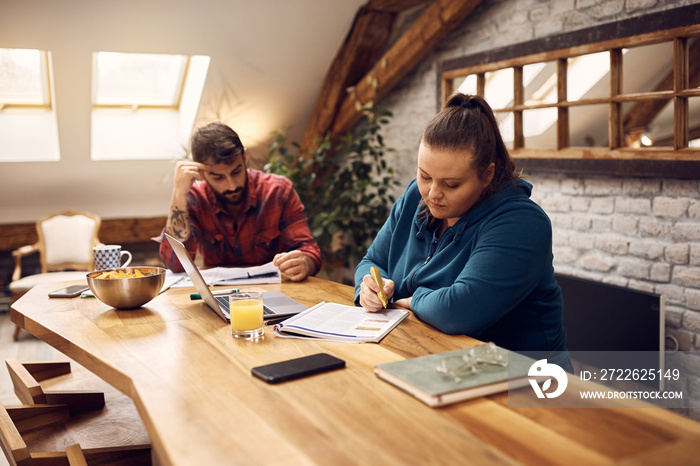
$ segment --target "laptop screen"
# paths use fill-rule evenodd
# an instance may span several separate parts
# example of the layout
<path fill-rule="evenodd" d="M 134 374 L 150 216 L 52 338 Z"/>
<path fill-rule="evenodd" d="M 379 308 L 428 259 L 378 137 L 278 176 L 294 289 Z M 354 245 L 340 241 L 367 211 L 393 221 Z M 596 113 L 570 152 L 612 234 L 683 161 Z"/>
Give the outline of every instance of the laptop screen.
<path fill-rule="evenodd" d="M 197 267 L 189 255 L 183 243 L 166 233 L 165 236 L 169 242 L 185 271 L 206 304 L 220 316 L 224 321 L 229 322 L 229 318 L 224 314 Z"/>

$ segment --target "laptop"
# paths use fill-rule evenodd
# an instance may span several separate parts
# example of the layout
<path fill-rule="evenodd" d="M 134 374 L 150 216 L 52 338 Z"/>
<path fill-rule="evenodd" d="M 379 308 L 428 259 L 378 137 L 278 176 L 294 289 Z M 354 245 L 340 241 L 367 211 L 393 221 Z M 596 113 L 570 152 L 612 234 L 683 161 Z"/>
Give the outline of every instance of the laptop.
<path fill-rule="evenodd" d="M 189 255 L 183 243 L 166 233 L 165 236 L 182 265 L 185 271 L 199 293 L 205 303 L 209 307 L 226 322 L 230 322 L 229 301 L 227 295 L 219 296 L 214 296 L 206 283 L 199 270 Z M 305 306 L 280 292 L 274 291 L 263 292 L 264 319 L 269 319 L 294 315 L 307 309 Z"/>

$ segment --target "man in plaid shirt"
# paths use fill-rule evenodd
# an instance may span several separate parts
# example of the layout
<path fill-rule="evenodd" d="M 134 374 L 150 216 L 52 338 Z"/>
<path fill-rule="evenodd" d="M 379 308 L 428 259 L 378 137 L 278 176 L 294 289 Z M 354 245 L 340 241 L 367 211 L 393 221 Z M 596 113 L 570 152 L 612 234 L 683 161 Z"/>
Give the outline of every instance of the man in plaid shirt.
<path fill-rule="evenodd" d="M 199 129 L 192 137 L 191 146 L 193 161 L 180 161 L 176 166 L 171 208 L 164 232 L 183 242 L 193 260 L 199 249 L 205 267 L 260 265 L 271 261 L 294 282 L 316 273 L 321 267 L 320 249 L 311 235 L 300 199 L 287 178 L 246 168 L 247 155 L 238 136 L 229 126 L 219 123 L 212 123 Z M 176 272 L 184 271 L 168 241 L 161 241 L 159 254 L 167 267 Z"/>

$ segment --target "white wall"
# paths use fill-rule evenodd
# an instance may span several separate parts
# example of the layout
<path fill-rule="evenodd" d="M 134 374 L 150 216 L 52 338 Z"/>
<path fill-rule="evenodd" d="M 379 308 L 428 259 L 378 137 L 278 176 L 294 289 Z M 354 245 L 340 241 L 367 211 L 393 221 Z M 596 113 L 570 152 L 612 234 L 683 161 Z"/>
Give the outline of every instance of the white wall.
<path fill-rule="evenodd" d="M 84 0 L 0 0 L 0 48 L 34 48 L 51 51 L 52 55 L 61 160 L 56 162 L 20 163 L 0 163 L 0 223 L 30 222 L 52 211 L 70 208 L 89 210 L 105 218 L 143 217 L 167 215 L 170 198 L 173 161 L 90 161 L 91 91 L 92 53 L 99 51 L 170 53 L 211 56 L 211 63 L 195 127 L 207 120 L 221 119 L 238 131 L 253 157 L 265 158 L 270 132 L 292 126 L 290 140 L 300 140 L 329 65 L 351 26 L 355 13 L 364 0 L 255 0 L 161 0 L 108 2 Z M 12 130 L 0 121 L 0 132 Z M 39 139 L 52 135 L 32 134 Z"/>

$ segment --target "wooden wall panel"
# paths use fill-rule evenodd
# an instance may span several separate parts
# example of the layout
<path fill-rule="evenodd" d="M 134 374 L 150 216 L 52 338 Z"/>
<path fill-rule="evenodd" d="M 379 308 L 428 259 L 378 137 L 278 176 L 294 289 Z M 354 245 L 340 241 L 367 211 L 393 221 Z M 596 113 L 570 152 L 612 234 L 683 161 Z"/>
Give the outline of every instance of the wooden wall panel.
<path fill-rule="evenodd" d="M 103 219 L 99 234 L 100 240 L 106 244 L 114 244 L 148 242 L 150 238 L 160 235 L 168 217 L 111 219 Z M 11 251 L 24 245 L 36 243 L 37 239 L 35 223 L 0 224 L 0 251 Z"/>

